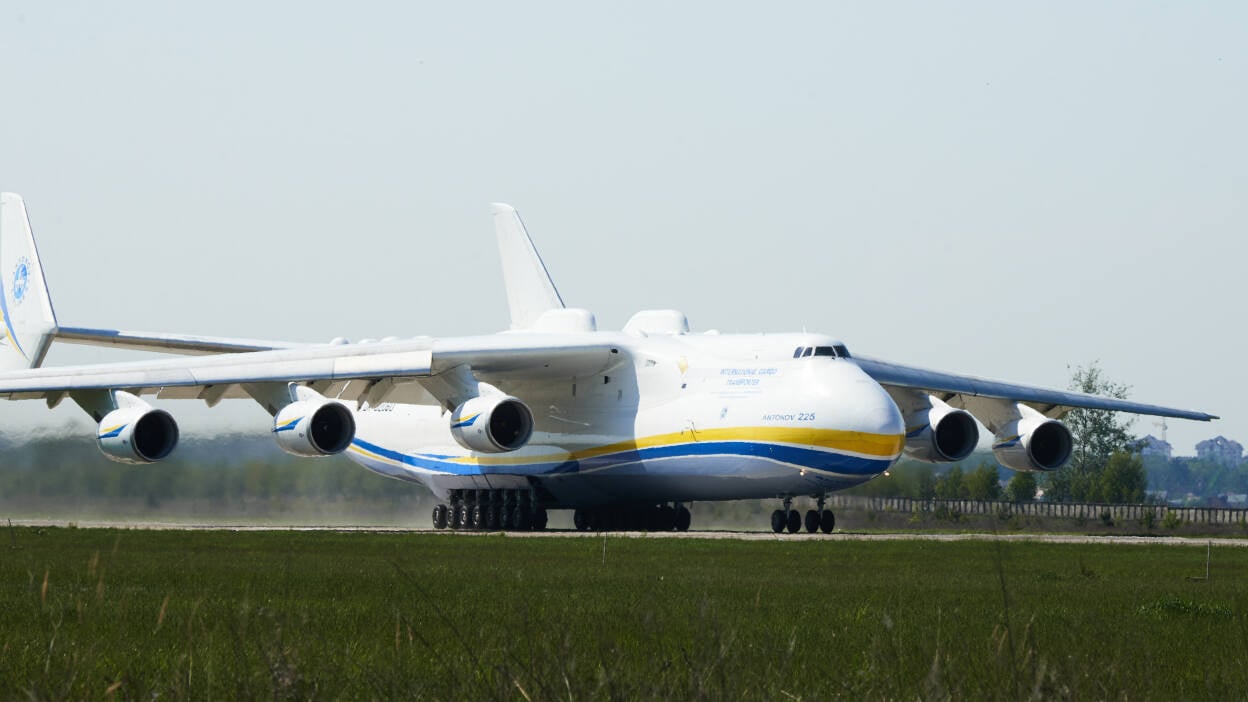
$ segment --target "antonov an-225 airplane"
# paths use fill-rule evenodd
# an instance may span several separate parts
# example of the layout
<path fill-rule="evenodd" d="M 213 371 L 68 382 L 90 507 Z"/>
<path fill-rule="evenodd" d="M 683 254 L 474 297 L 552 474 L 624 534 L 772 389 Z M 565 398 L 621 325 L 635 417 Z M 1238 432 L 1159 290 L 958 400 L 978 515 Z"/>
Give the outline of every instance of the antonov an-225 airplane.
<path fill-rule="evenodd" d="M 154 463 L 168 456 L 178 443 L 179 429 L 169 411 L 151 406 L 142 396 L 202 400 L 212 407 L 225 398 L 251 398 L 273 415 L 272 436 L 283 451 L 308 458 L 344 453 L 374 472 L 426 485 L 441 501 L 431 517 L 436 529 L 543 529 L 550 509 L 573 509 L 577 529 L 687 530 L 692 502 L 775 497 L 782 506 L 771 515 L 773 531 L 832 531 L 835 518 L 824 502 L 826 495 L 885 473 L 902 455 L 936 463 L 963 460 L 979 443 L 977 419 L 994 434 L 993 453 L 1003 465 L 1018 471 L 1051 471 L 1065 464 L 1072 451 L 1072 435 L 1058 419 L 1075 407 L 1209 421 L 1209 414 L 924 370 L 853 355 L 841 341 L 820 334 L 694 334 L 677 310 L 640 311 L 619 331 L 599 331 L 589 310 L 566 307 L 514 208 L 496 203 L 493 213 L 511 319 L 510 331 L 480 336 L 299 344 L 58 326 L 22 198 L 0 194 L 0 310 L 0 394 L 10 399 L 43 399 L 50 408 L 69 398 L 98 422 L 97 443 L 107 457 L 127 463 Z M 197 356 L 138 362 L 38 368 L 53 340 Z M 794 496 L 812 496 L 819 505 L 802 517 L 791 507 Z"/>

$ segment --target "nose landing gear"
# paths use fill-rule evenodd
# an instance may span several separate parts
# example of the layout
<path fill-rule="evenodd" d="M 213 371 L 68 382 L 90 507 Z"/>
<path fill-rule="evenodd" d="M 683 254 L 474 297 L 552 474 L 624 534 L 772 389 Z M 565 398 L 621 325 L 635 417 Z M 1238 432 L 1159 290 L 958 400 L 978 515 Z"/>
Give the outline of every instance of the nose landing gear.
<path fill-rule="evenodd" d="M 817 498 L 817 508 L 806 511 L 804 521 L 797 510 L 792 509 L 792 496 L 783 496 L 783 508 L 773 511 L 771 518 L 771 526 L 774 533 L 782 533 L 786 530 L 790 533 L 797 533 L 803 527 L 803 520 L 805 528 L 808 533 L 819 531 L 829 535 L 835 527 L 835 518 L 833 512 L 825 507 L 825 496 L 820 494 Z"/>

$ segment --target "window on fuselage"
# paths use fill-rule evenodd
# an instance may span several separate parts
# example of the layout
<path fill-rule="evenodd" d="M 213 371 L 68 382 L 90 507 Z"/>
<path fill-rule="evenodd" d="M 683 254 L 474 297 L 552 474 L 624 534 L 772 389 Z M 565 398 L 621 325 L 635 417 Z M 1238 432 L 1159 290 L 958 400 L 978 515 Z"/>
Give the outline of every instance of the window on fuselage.
<path fill-rule="evenodd" d="M 812 356 L 814 348 L 810 347 L 804 348 L 802 356 L 803 358 Z"/>
<path fill-rule="evenodd" d="M 814 356 L 820 356 L 835 357 L 836 355 L 833 347 L 829 346 L 825 346 L 823 347 L 816 347 L 814 351 Z"/>
<path fill-rule="evenodd" d="M 848 350 L 846 346 L 842 344 L 843 345 L 836 345 L 834 348 L 837 356 L 843 358 L 851 358 L 850 352 Z"/>

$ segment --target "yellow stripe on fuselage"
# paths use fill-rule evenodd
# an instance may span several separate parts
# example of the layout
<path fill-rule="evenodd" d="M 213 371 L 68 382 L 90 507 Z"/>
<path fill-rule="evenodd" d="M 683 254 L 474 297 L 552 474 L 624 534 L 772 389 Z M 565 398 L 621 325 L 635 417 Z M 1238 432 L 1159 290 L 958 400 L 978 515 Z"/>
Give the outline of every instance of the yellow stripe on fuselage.
<path fill-rule="evenodd" d="M 586 459 L 622 452 L 673 445 L 709 442 L 743 442 L 776 443 L 814 447 L 886 459 L 898 457 L 904 445 L 905 436 L 899 435 L 810 428 L 738 427 L 730 428 L 694 430 L 658 435 L 571 452 L 561 455 L 525 456 L 506 455 L 500 456 L 470 456 L 448 459 L 453 463 L 484 465 L 510 465 Z"/>

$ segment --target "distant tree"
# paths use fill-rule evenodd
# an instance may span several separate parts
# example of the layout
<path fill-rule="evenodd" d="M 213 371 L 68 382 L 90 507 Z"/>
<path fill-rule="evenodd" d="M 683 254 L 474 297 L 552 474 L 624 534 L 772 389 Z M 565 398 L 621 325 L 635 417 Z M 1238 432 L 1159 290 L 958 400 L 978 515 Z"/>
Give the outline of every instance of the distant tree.
<path fill-rule="evenodd" d="M 933 472 L 930 466 L 925 466 L 926 470 L 918 475 L 918 499 L 925 501 L 930 501 L 936 497 L 936 480 Z"/>
<path fill-rule="evenodd" d="M 1118 418 L 1116 413 L 1104 410 L 1074 409 L 1063 420 L 1071 432 L 1073 443 L 1071 460 L 1066 466 L 1048 475 L 1047 480 L 1046 499 L 1053 501 L 1109 501 L 1102 493 L 1105 485 L 1100 478 L 1112 455 L 1118 452 L 1132 452 L 1137 442 L 1128 432 L 1130 421 Z M 1074 369 L 1069 390 L 1120 399 L 1126 399 L 1129 387 L 1104 378 L 1098 364 L 1094 362 L 1085 367 L 1081 366 Z"/>
<path fill-rule="evenodd" d="M 976 500 L 997 500 L 1001 495 L 1001 488 L 999 482 L 998 470 L 996 466 L 986 463 L 981 463 L 978 468 L 968 474 L 965 479 L 966 490 L 969 497 Z"/>
<path fill-rule="evenodd" d="M 960 466 L 954 466 L 945 474 L 936 479 L 935 487 L 936 497 L 942 499 L 953 499 L 964 498 L 969 496 L 964 480 L 964 472 Z"/>
<path fill-rule="evenodd" d="M 903 460 L 893 467 L 887 473 L 865 483 L 849 489 L 845 494 L 872 497 L 903 497 L 913 499 L 931 499 L 934 480 L 931 464 L 910 460 Z"/>
<path fill-rule="evenodd" d="M 1113 454 L 1099 475 L 1099 499 L 1104 502 L 1119 503 L 1139 503 L 1144 501 L 1146 490 L 1146 477 L 1142 459 L 1139 454 L 1119 451 Z"/>
<path fill-rule="evenodd" d="M 1037 492 L 1037 481 L 1034 473 L 1018 471 L 1014 473 L 1006 487 L 1005 494 L 1006 498 L 1013 502 L 1029 502 L 1034 500 Z"/>

